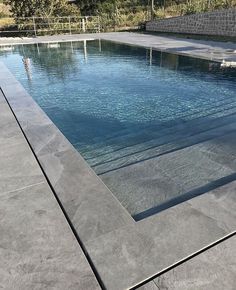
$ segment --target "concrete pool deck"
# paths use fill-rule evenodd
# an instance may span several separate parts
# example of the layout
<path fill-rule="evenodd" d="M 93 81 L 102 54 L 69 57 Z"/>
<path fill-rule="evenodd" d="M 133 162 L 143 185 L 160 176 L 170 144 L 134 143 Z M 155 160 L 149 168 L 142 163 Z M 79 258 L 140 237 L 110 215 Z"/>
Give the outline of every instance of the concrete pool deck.
<path fill-rule="evenodd" d="M 235 230 L 235 198 L 236 185 L 234 181 L 200 196 L 169 209 L 159 214 L 136 223 L 101 181 L 88 166 L 77 152 L 5 67 L 2 63 L 0 69 L 0 85 L 22 129 L 55 193 L 81 241 L 105 289 L 128 289 L 159 274 L 175 265 L 176 267 L 148 284 L 142 289 L 174 289 L 178 289 L 175 283 L 182 285 L 189 283 L 196 287 L 204 285 L 202 289 L 210 289 L 204 274 L 210 269 L 210 274 L 215 281 L 219 289 L 234 289 L 235 281 Z M 70 244 L 68 249 L 81 254 L 70 259 L 70 252 L 62 255 L 73 263 L 67 267 L 76 267 L 76 271 L 85 270 L 92 284 L 71 286 L 71 289 L 96 289 L 97 285 L 91 269 L 89 268 L 79 244 L 73 248 Z M 72 232 L 64 230 L 69 226 L 58 207 L 52 227 L 54 228 L 57 242 L 61 242 L 61 235 L 64 241 L 76 240 Z M 104 38 L 118 38 L 119 43 L 126 40 L 127 34 L 104 34 Z M 5 241 L 10 241 L 7 232 L 9 225 L 3 220 L 6 227 L 1 238 Z M 26 274 L 30 273 L 29 267 L 31 260 L 26 252 L 22 252 L 28 260 L 25 264 Z M 50 202 L 46 202 L 48 207 L 57 202 L 49 187 Z M 15 209 L 10 201 L 5 207 L 12 211 L 22 210 L 18 204 Z M 16 146 L 16 153 L 11 166 L 15 165 L 20 154 L 20 148 Z M 194 275 L 199 266 L 206 270 L 198 276 Z M 24 182 L 32 174 L 32 170 L 28 170 L 23 177 Z M 8 220 L 13 230 L 17 226 L 16 220 Z M 25 279 L 32 290 L 31 276 Z M 133 40 L 140 43 L 141 39 L 132 34 Z M 45 221 L 39 220 L 45 224 L 52 222 L 50 216 Z M 83 282 L 82 276 L 78 272 L 75 276 Z M 13 277 L 5 276 L 5 281 L 12 281 Z M 149 46 L 145 35 L 143 46 Z M 73 279 L 65 278 L 63 283 L 69 283 Z M 6 129 L 5 125 L 0 135 L 4 136 Z M 24 241 L 24 235 L 18 235 L 20 241 Z M 56 242 L 50 251 L 58 249 Z M 12 267 L 13 260 L 8 263 L 8 270 Z M 9 107 L 0 106 L 5 111 L 9 111 Z M 59 286 L 61 282 L 60 278 L 55 278 Z M 15 177 L 8 182 L 14 185 Z M 52 36 L 50 40 L 61 41 Z M 226 267 L 227 265 L 227 284 L 225 277 Z M 85 35 L 80 35 L 77 39 L 83 39 Z M 218 246 L 207 248 L 218 242 Z M 60 263 L 54 260 L 55 267 Z M 64 289 L 70 286 L 61 284 Z M 39 167 L 39 176 L 43 174 Z M 32 224 L 39 224 L 32 219 Z M 29 233 L 23 228 L 21 232 Z M 0 266 L 2 272 L 5 264 Z M 59 36 L 66 41 L 67 37 Z M 33 184 L 40 182 L 34 179 Z M 153 42 L 157 38 L 151 36 Z M 0 176 L 4 176 L 5 168 Z M 190 260 L 178 265 L 186 259 Z M 204 259 L 212 262 L 204 263 Z M 42 278 L 41 285 L 46 282 Z M 39 197 L 45 199 L 42 193 Z M 11 237 L 14 243 L 15 235 Z M 190 259 L 194 254 L 200 254 Z M 126 41 L 133 41 L 128 37 Z M 10 158 L 6 158 L 7 165 Z M 168 285 L 168 281 L 174 282 Z M 68 245 L 63 245 L 67 249 Z"/>

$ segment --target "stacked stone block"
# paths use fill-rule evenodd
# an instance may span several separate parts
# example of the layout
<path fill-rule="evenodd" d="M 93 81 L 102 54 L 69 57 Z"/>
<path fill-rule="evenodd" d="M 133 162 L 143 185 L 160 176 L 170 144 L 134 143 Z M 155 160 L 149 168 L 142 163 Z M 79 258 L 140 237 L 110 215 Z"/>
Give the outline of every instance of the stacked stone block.
<path fill-rule="evenodd" d="M 201 13 L 192 15 L 188 15 L 179 17 L 175 17 L 166 19 L 151 21 L 146 24 L 146 31 L 167 32 L 179 33 L 194 34 L 206 35 L 225 36 L 236 37 L 236 8 L 230 8 L 232 9 L 217 10 L 213 12 Z"/>

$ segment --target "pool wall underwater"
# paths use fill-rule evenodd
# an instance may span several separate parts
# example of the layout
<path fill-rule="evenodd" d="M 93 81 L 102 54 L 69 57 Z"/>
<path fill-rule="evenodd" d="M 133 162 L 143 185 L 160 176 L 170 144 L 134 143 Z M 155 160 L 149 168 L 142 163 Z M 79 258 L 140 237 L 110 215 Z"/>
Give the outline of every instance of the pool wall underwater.
<path fill-rule="evenodd" d="M 207 247 L 232 234 L 235 229 L 235 217 L 234 211 L 236 184 L 235 180 L 223 186 L 210 190 L 203 195 L 198 196 L 138 222 L 134 221 L 131 216 L 121 205 L 112 193 L 84 160 L 78 152 L 63 135 L 10 72 L 2 62 L 0 68 L 0 86 L 41 166 L 73 226 L 104 285 L 108 289 L 125 289 L 133 287 Z"/>

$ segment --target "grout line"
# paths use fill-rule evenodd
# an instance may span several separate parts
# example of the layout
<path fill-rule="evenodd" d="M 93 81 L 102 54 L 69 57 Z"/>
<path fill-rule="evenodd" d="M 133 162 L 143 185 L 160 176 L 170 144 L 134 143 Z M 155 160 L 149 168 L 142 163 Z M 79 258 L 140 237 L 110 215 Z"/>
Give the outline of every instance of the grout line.
<path fill-rule="evenodd" d="M 234 236 L 236 236 L 236 231 L 235 231 L 231 233 L 220 239 L 219 239 L 205 247 L 181 260 L 177 262 L 162 270 L 161 271 L 138 284 L 130 288 L 129 289 L 129 290 L 133 290 L 137 289 L 142 286 L 143 286 L 149 282 L 171 270 L 186 262 L 199 255 L 214 247 L 223 242 L 233 237 Z"/>
<path fill-rule="evenodd" d="M 14 190 L 3 192 L 2 191 L 1 196 L 8 194 L 14 193 L 15 192 L 22 191 L 22 190 L 30 188 L 41 184 L 45 183 L 45 181 L 41 181 L 41 182 L 36 183 L 26 186 L 19 188 L 18 188 Z"/>
<path fill-rule="evenodd" d="M 31 145 L 16 116 L 8 100 L 1 87 L 0 86 L 0 91 L 1 91 L 16 121 L 25 138 L 25 139 L 41 170 L 53 194 L 69 225 L 82 251 L 90 266 L 93 273 L 96 278 L 98 283 L 102 290 L 106 290 L 105 286 L 90 257 L 84 245 L 78 235 L 77 232 L 74 227 L 62 204 L 57 195 L 52 185 L 43 168 L 39 161 L 39 160 Z"/>
<path fill-rule="evenodd" d="M 153 281 L 154 285 L 156 286 L 158 290 L 162 290 L 160 288 L 155 281 L 154 279 Z"/>

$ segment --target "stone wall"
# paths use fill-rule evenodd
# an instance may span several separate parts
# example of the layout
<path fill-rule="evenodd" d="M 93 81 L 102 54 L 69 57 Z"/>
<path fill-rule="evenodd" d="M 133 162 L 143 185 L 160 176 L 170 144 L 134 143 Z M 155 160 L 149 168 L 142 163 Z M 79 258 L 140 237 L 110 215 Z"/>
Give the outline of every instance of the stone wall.
<path fill-rule="evenodd" d="M 146 25 L 146 31 L 167 32 L 179 33 L 194 34 L 206 35 L 225 36 L 236 37 L 236 8 L 230 8 L 232 9 L 218 10 L 213 12 L 201 13 L 197 14 L 171 18 L 153 21 L 148 22 Z"/>

